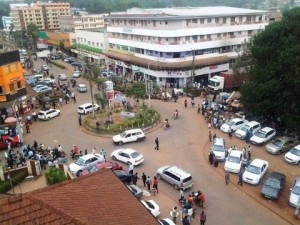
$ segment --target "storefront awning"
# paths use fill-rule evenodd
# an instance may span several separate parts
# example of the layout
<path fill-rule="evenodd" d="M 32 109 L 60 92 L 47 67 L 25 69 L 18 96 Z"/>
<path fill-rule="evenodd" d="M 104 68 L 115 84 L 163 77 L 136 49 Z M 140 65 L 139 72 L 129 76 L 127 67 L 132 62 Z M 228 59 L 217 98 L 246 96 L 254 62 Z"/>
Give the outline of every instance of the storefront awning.
<path fill-rule="evenodd" d="M 162 62 L 151 60 L 140 58 L 133 55 L 128 54 L 124 53 L 120 53 L 112 51 L 109 51 L 105 53 L 107 57 L 122 61 L 139 66 L 146 68 L 150 67 L 148 68 L 155 70 L 184 70 L 191 69 L 193 64 L 192 60 L 188 61 L 181 61 L 178 58 L 179 62 Z M 218 57 L 214 57 L 202 59 L 196 59 L 194 62 L 194 67 L 195 69 L 207 66 L 220 64 L 225 63 L 229 63 L 230 59 L 229 57 L 225 56 L 216 56 Z"/>

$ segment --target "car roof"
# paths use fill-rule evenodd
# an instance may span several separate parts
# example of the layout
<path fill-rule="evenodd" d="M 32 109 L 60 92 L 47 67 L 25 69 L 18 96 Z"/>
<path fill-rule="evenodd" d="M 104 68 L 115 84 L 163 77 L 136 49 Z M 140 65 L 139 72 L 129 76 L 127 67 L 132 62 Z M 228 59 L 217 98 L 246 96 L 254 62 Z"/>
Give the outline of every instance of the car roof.
<path fill-rule="evenodd" d="M 91 103 L 86 103 L 79 106 L 80 107 L 85 107 L 93 104 Z M 95 104 L 94 103 L 94 105 L 95 105 Z"/>
<path fill-rule="evenodd" d="M 251 121 L 246 124 L 247 125 L 251 127 L 261 123 L 258 122 L 256 121 Z"/>
<path fill-rule="evenodd" d="M 86 87 L 86 85 L 84 84 L 78 84 L 79 87 Z"/>
<path fill-rule="evenodd" d="M 126 153 L 130 154 L 134 152 L 136 152 L 138 151 L 128 148 L 124 149 L 120 149 L 121 151 Z"/>
<path fill-rule="evenodd" d="M 135 129 L 126 130 L 125 132 L 138 132 L 143 130 L 139 128 Z"/>
<path fill-rule="evenodd" d="M 250 165 L 257 166 L 257 167 L 261 167 L 263 164 L 268 163 L 267 161 L 259 159 L 254 159 L 251 163 Z"/>
<path fill-rule="evenodd" d="M 84 155 L 80 157 L 81 159 L 85 160 L 89 159 L 93 157 L 98 157 L 96 155 L 92 154 L 86 154 L 88 155 Z"/>
<path fill-rule="evenodd" d="M 269 177 L 269 178 L 278 179 L 279 179 L 283 177 L 285 178 L 287 176 L 283 174 L 278 172 L 272 172 Z"/>
<path fill-rule="evenodd" d="M 186 177 L 191 176 L 191 174 L 176 166 L 172 166 L 172 167 L 167 168 L 167 170 L 175 174 L 180 177 Z"/>
<path fill-rule="evenodd" d="M 214 144 L 219 145 L 224 145 L 224 139 L 222 138 L 215 138 L 214 140 Z"/>
<path fill-rule="evenodd" d="M 241 121 L 243 121 L 243 119 L 239 118 L 234 118 L 230 120 L 234 122 L 236 122 L 234 123 Z"/>
<path fill-rule="evenodd" d="M 38 112 L 43 112 L 41 113 L 46 112 L 53 110 L 57 111 L 57 109 L 49 108 L 51 109 L 46 110 L 42 110 Z"/>
<path fill-rule="evenodd" d="M 266 133 L 272 130 L 274 130 L 274 129 L 269 127 L 265 127 L 261 129 L 260 132 L 265 132 Z"/>
<path fill-rule="evenodd" d="M 275 141 L 276 140 L 280 140 L 282 142 L 286 142 L 292 140 L 294 140 L 294 138 L 285 136 L 280 136 L 282 137 L 279 137 L 273 140 Z"/>
<path fill-rule="evenodd" d="M 235 156 L 240 157 L 241 154 L 242 156 L 243 152 L 240 150 L 232 150 L 229 155 L 231 156 Z"/>

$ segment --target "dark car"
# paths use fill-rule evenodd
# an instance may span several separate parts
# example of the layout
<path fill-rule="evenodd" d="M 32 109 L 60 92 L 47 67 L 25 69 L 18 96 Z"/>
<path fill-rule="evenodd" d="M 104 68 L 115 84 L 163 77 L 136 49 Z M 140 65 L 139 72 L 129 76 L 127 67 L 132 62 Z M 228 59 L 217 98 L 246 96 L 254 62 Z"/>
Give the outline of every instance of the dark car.
<path fill-rule="evenodd" d="M 115 170 L 113 171 L 120 180 L 125 183 L 128 184 L 131 182 L 131 174 L 130 174 L 127 172 L 123 170 Z"/>
<path fill-rule="evenodd" d="M 81 62 L 75 61 L 71 63 L 72 66 L 79 67 L 84 67 L 85 64 Z"/>
<path fill-rule="evenodd" d="M 13 137 L 11 137 L 8 135 L 2 135 L 0 138 L 0 150 L 5 149 L 7 149 L 8 145 L 9 142 L 12 148 L 13 147 L 17 147 L 21 146 L 21 144 L 19 140 L 19 137 L 17 135 Z"/>
<path fill-rule="evenodd" d="M 136 185 L 132 185 L 134 184 L 130 185 L 127 185 L 128 189 L 138 198 L 141 198 L 143 195 L 143 190 L 141 189 Z"/>
<path fill-rule="evenodd" d="M 269 199 L 277 200 L 278 199 L 280 194 L 283 189 L 286 180 L 286 176 L 283 174 L 276 172 L 272 172 L 267 180 L 265 181 L 261 191 L 261 194 L 265 197 Z"/>

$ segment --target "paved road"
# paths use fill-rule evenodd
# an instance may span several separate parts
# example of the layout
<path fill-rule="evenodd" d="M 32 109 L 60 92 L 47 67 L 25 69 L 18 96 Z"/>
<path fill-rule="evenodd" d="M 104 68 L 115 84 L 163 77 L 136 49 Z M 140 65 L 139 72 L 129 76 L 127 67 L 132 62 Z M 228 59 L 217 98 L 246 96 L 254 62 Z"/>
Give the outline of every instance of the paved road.
<path fill-rule="evenodd" d="M 145 156 L 145 160 L 143 164 L 134 169 L 140 173 L 145 172 L 153 177 L 156 171 L 160 166 L 167 165 L 176 165 L 188 171 L 192 174 L 194 181 L 193 191 L 201 190 L 205 193 L 207 202 L 206 212 L 208 217 L 207 224 L 249 225 L 258 224 L 269 225 L 267 224 L 278 225 L 290 224 L 247 195 L 233 184 L 226 186 L 223 177 L 218 173 L 222 166 L 217 170 L 209 166 L 206 159 L 208 146 L 208 129 L 202 117 L 196 113 L 196 109 L 191 108 L 183 109 L 183 99 L 179 99 L 178 103 L 165 102 L 154 100 L 151 102 L 154 107 L 158 109 L 163 118 L 170 118 L 171 129 L 165 130 L 160 128 L 147 133 L 147 137 L 144 142 L 128 144 L 124 146 L 138 150 Z M 90 94 L 86 93 L 80 94 L 75 91 L 77 99 L 77 104 L 70 103 L 60 108 L 62 112 L 61 116 L 45 122 L 40 121 L 33 124 L 32 130 L 31 134 L 25 136 L 25 141 L 32 144 L 35 139 L 46 146 L 54 147 L 61 143 L 65 151 L 70 152 L 71 147 L 76 143 L 81 150 L 87 149 L 90 151 L 94 146 L 99 151 L 104 147 L 108 154 L 112 151 L 118 148 L 118 146 L 114 146 L 110 138 L 104 138 L 86 134 L 78 124 L 77 117 L 77 106 L 86 102 L 90 102 Z M 161 209 L 161 218 L 166 217 L 170 217 L 169 213 L 172 207 L 176 206 L 179 193 L 163 181 L 160 181 L 159 186 L 160 193 L 156 196 L 148 197 L 157 201 Z M 68 69 L 64 71 L 53 66 L 50 73 L 56 74 L 63 73 L 71 76 L 73 69 Z M 154 151 L 154 141 L 155 137 L 159 137 L 160 141 L 160 151 Z M 177 108 L 179 111 L 179 119 L 175 121 L 171 118 L 173 111 Z M 198 209 L 197 220 L 194 220 L 192 224 L 200 224 L 198 219 L 200 209 Z M 125 164 L 123 168 L 128 168 Z"/>

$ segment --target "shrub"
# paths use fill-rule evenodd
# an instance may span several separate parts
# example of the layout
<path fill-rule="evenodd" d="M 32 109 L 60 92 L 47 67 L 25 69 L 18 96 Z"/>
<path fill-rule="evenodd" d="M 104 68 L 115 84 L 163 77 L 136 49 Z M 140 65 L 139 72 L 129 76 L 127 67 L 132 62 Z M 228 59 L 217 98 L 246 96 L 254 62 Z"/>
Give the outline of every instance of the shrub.
<path fill-rule="evenodd" d="M 46 180 L 48 185 L 53 185 L 57 183 L 63 182 L 63 181 L 67 180 L 67 178 L 64 172 L 64 171 L 61 170 L 55 167 L 54 168 L 50 168 L 45 174 Z"/>
<path fill-rule="evenodd" d="M 53 61 L 50 60 L 49 62 L 54 65 L 62 69 L 63 69 L 67 68 L 63 65 L 57 62 Z"/>
<path fill-rule="evenodd" d="M 24 181 L 26 177 L 26 174 L 23 172 L 21 172 L 17 174 L 11 178 L 12 180 L 12 182 L 13 186 L 14 186 Z M 11 189 L 11 185 L 9 180 L 5 180 L 7 181 L 0 181 L 0 193 L 5 193 Z"/>

